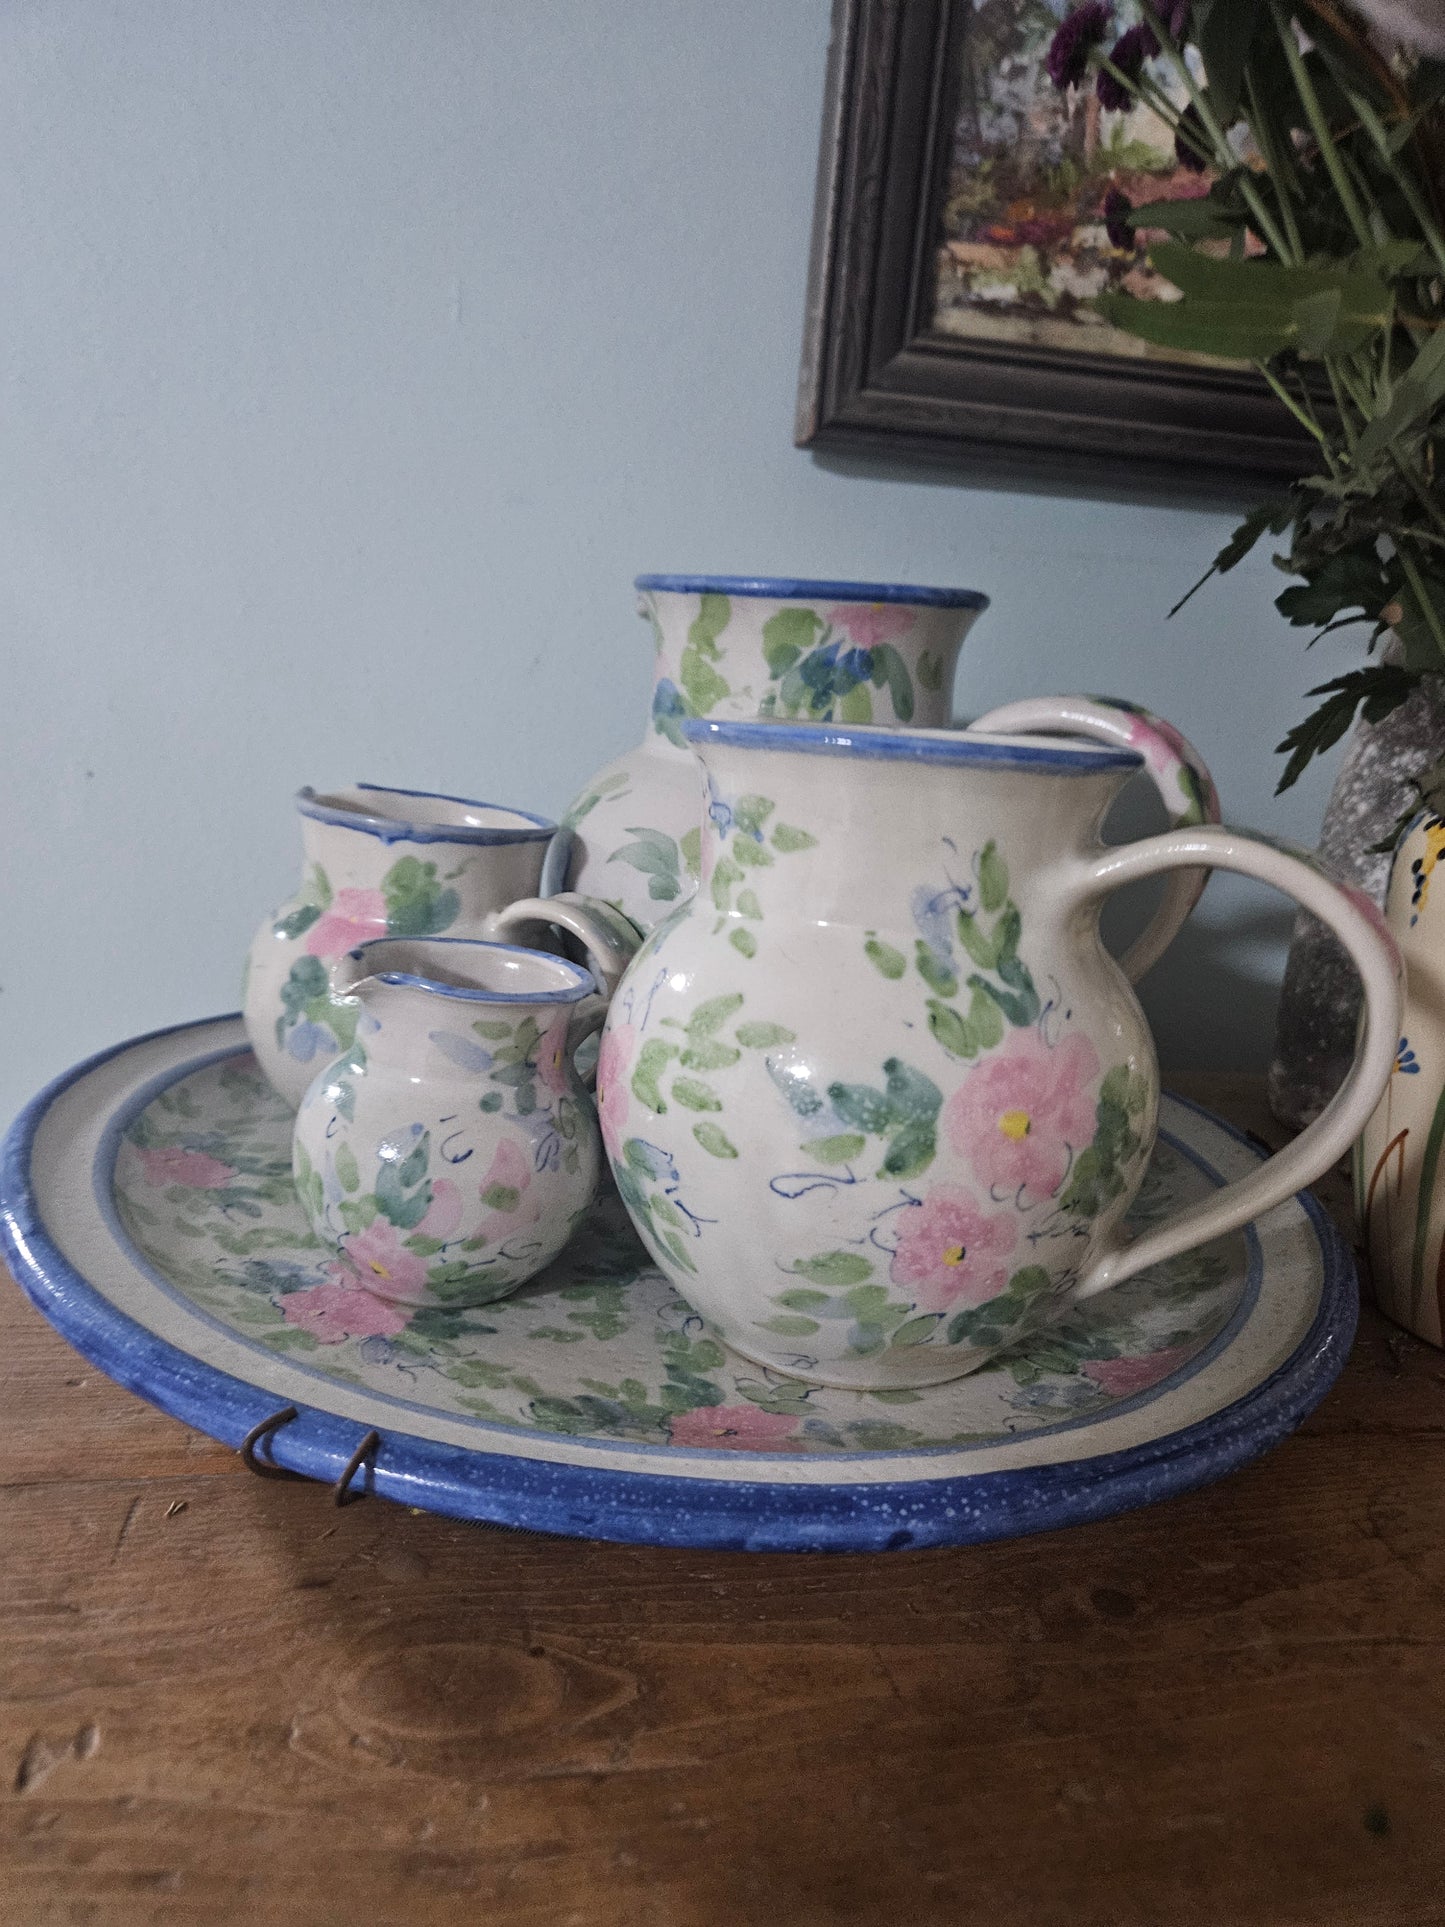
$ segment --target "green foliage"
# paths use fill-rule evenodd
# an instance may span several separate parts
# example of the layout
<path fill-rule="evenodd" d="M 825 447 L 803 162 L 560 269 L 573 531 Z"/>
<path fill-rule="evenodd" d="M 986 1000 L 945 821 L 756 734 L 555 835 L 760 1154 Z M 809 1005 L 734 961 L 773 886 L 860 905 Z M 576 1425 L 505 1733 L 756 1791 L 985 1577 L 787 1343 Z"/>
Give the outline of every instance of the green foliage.
<path fill-rule="evenodd" d="M 1390 630 L 1402 646 L 1402 662 L 1372 662 L 1313 691 L 1329 699 L 1284 737 L 1284 789 L 1362 713 L 1376 721 L 1405 699 L 1423 675 L 1445 673 L 1445 506 L 1439 478 L 1445 436 L 1445 69 L 1439 61 L 1386 51 L 1350 7 L 1311 6 L 1305 15 L 1257 0 L 1195 0 L 1183 45 L 1163 50 L 1177 80 L 1196 53 L 1208 84 L 1186 109 L 1170 107 L 1156 91 L 1150 101 L 1217 176 L 1204 198 L 1138 205 L 1128 218 L 1135 232 L 1163 228 L 1170 238 L 1150 251 L 1150 264 L 1181 292 L 1172 303 L 1108 293 L 1095 304 L 1112 324 L 1164 349 L 1253 361 L 1313 442 L 1318 466 L 1245 518 L 1208 573 L 1235 567 L 1266 532 L 1287 538 L 1275 562 L 1296 581 L 1278 600 L 1289 622 L 1315 631 L 1365 624 L 1367 652 Z M 1238 161 L 1247 147 L 1263 166 Z"/>

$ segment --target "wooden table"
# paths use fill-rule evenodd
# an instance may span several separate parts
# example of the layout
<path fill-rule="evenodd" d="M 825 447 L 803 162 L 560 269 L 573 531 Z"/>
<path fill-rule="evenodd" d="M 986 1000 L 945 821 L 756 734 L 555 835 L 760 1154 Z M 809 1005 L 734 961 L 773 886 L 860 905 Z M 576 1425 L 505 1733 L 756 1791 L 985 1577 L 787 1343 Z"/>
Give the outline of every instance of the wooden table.
<path fill-rule="evenodd" d="M 83 1363 L 7 1284 L 0 1288 L 0 1592 L 1 1922 L 30 1923 L 463 1923 L 476 1927 L 812 1927 L 816 1923 L 1093 1927 L 1445 1921 L 1445 1358 L 1367 1313 L 1343 1380 L 1301 1432 L 1253 1467 L 1201 1492 L 1102 1524 L 970 1550 L 827 1558 L 676 1553 L 491 1532 L 370 1500 L 337 1511 L 321 1487 L 258 1481 L 228 1451 L 149 1408 Z M 1254 1130 L 1268 1130 L 1254 1089 L 1199 1093 Z"/>

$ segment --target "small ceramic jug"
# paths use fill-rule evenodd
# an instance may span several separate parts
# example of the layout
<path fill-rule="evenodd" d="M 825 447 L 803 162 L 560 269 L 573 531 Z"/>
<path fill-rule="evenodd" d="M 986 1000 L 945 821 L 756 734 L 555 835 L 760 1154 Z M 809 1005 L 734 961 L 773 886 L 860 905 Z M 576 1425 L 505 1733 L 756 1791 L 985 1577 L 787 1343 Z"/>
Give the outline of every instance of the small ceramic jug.
<path fill-rule="evenodd" d="M 548 858 L 544 894 L 567 885 L 613 904 L 644 932 L 670 913 L 695 888 L 698 868 L 699 776 L 681 732 L 686 719 L 776 717 L 804 721 L 948 726 L 959 648 L 989 599 L 978 591 L 904 585 L 763 578 L 647 575 L 637 578 L 640 611 L 651 623 L 657 653 L 648 726 L 642 745 L 603 768 L 573 799 Z"/>
<path fill-rule="evenodd" d="M 319 795 L 309 787 L 298 792 L 305 866 L 297 892 L 261 924 L 250 948 L 243 995 L 245 1026 L 259 1065 L 271 1083 L 294 1107 L 319 1069 L 352 1043 L 357 1006 L 332 999 L 327 976 L 329 965 L 362 941 L 390 936 L 489 937 L 497 933 L 490 919 L 517 900 L 535 898 L 555 824 L 523 811 L 453 797 L 363 784 Z M 578 899 L 568 897 L 549 910 L 547 922 L 565 926 Z M 595 932 L 591 923 L 578 934 L 585 944 Z"/>
<path fill-rule="evenodd" d="M 1405 957 L 1406 1005 L 1392 1071 L 1384 1096 L 1356 1146 L 1356 1208 L 1377 1302 L 1390 1318 L 1437 1347 L 1445 1341 L 1445 1024 L 1445 816 L 1424 809 L 1406 826 L 1395 849 L 1384 915 Z"/>
<path fill-rule="evenodd" d="M 1377 1100 L 1393 1061 L 1399 1006 L 1396 951 L 1374 913 L 1292 855 L 1224 828 L 1198 823 L 1116 848 L 1101 845 L 1098 828 L 1121 786 L 1145 762 L 1138 750 L 1033 736 L 704 722 L 686 724 L 707 775 L 700 892 L 638 951 L 610 1011 L 598 1065 L 602 1134 L 622 1195 L 645 1242 L 678 1290 L 736 1352 L 785 1375 L 874 1391 L 926 1385 L 961 1375 L 1078 1302 L 1254 1217 L 1320 1175 L 1347 1147 Z M 1365 979 L 1367 1015 L 1355 1068 L 1339 1098 L 1303 1136 L 1255 1172 L 1127 1244 L 1122 1223 L 1153 1151 L 1159 1078 L 1151 1036 L 1133 992 L 1098 938 L 1101 899 L 1126 881 L 1207 866 L 1272 882 L 1330 925 Z M 1178 752 L 1173 734 L 1156 746 L 1161 768 Z"/>
<path fill-rule="evenodd" d="M 332 965 L 332 987 L 356 1012 L 356 1039 L 351 1050 L 315 1078 L 301 1102 L 292 1143 L 295 1184 L 316 1235 L 338 1251 L 332 1285 L 411 1309 L 456 1309 L 503 1297 L 560 1252 L 593 1196 L 600 1166 L 595 1112 L 572 1060 L 578 1044 L 600 1027 L 607 1006 L 588 971 L 564 959 L 513 946 L 458 939 L 384 939 L 361 944 Z"/>

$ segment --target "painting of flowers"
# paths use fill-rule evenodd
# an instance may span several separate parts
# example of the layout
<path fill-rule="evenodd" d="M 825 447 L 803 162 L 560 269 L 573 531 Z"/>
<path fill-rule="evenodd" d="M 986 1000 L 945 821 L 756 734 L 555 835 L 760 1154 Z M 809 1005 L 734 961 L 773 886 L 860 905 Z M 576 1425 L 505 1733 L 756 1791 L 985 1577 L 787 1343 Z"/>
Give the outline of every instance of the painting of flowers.
<path fill-rule="evenodd" d="M 1212 180 L 1197 154 L 1115 77 L 1123 74 L 1160 100 L 1183 104 L 1180 84 L 1131 0 L 1091 0 L 1070 10 L 1066 0 L 971 0 L 960 44 L 952 149 L 935 261 L 933 328 L 951 336 L 1046 349 L 1076 349 L 1135 359 L 1198 360 L 1158 350 L 1108 324 L 1091 306 L 1097 295 L 1116 291 L 1151 300 L 1178 299 L 1178 291 L 1149 267 L 1145 248 L 1163 232 L 1133 231 L 1119 217 L 1144 203 L 1203 198 Z"/>

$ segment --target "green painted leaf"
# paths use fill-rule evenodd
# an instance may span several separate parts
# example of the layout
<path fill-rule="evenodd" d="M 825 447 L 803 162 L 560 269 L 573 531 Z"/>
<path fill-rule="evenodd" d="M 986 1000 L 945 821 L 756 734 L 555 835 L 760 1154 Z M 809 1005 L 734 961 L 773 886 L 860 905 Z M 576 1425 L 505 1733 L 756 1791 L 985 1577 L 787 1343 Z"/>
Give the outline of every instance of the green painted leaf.
<path fill-rule="evenodd" d="M 761 835 L 764 825 L 776 806 L 771 799 L 755 793 L 747 793 L 738 798 L 733 810 L 734 821 L 737 829 L 752 840 Z"/>
<path fill-rule="evenodd" d="M 334 1160 L 336 1176 L 345 1192 L 353 1193 L 360 1189 L 360 1177 L 355 1154 L 349 1143 L 343 1142 L 338 1149 Z"/>
<path fill-rule="evenodd" d="M 903 977 L 906 970 L 906 960 L 902 953 L 888 944 L 874 937 L 869 937 L 865 943 L 865 953 L 873 964 L 885 978 L 895 981 Z"/>
<path fill-rule="evenodd" d="M 398 1182 L 405 1189 L 411 1189 L 426 1177 L 429 1160 L 429 1133 L 423 1132 L 411 1151 L 399 1164 L 397 1171 Z"/>
<path fill-rule="evenodd" d="M 678 1047 L 661 1039 L 649 1039 L 644 1043 L 630 1081 L 633 1095 L 648 1108 L 659 1115 L 666 1114 L 667 1106 L 661 1092 L 658 1080 L 661 1073 L 669 1061 L 678 1055 Z"/>
<path fill-rule="evenodd" d="M 927 1342 L 934 1334 L 943 1319 L 944 1313 L 935 1313 L 917 1316 L 904 1322 L 895 1329 L 890 1340 L 891 1346 L 895 1348 L 913 1347 Z"/>
<path fill-rule="evenodd" d="M 911 677 L 906 663 L 896 648 L 886 642 L 875 646 L 873 653 L 874 664 L 873 673 L 875 682 L 881 678 L 886 681 L 895 715 L 900 722 L 907 723 L 913 720 L 915 704 Z"/>
<path fill-rule="evenodd" d="M 842 694 L 837 705 L 836 715 L 838 721 L 849 724 L 867 725 L 873 722 L 873 710 L 870 692 L 866 684 L 858 684 Z"/>
<path fill-rule="evenodd" d="M 763 1021 L 751 1021 L 738 1025 L 735 1034 L 740 1045 L 752 1049 L 769 1049 L 795 1041 L 795 1032 L 779 1024 Z"/>
<path fill-rule="evenodd" d="M 688 874 L 695 880 L 700 876 L 701 864 L 700 850 L 701 832 L 700 827 L 695 827 L 685 833 L 679 840 L 679 849 Z"/>
<path fill-rule="evenodd" d="M 696 1045 L 699 1040 L 711 1037 L 741 1008 L 745 1000 L 742 993 L 729 993 L 706 1000 L 694 1009 L 687 1022 L 686 1028 L 690 1044 Z"/>
<path fill-rule="evenodd" d="M 733 947 L 746 957 L 751 958 L 755 956 L 757 948 L 757 941 L 752 932 L 744 927 L 738 927 L 730 933 L 729 940 Z"/>
<path fill-rule="evenodd" d="M 775 826 L 770 839 L 777 850 L 784 853 L 792 853 L 815 847 L 818 838 L 803 830 L 781 822 Z"/>
<path fill-rule="evenodd" d="M 763 624 L 762 646 L 770 677 L 779 678 L 810 650 L 823 626 L 822 620 L 815 611 L 805 608 L 786 608 L 779 611 Z"/>
<path fill-rule="evenodd" d="M 930 1031 L 943 1047 L 953 1055 L 966 1060 L 977 1056 L 979 1046 L 962 1016 L 951 1006 L 930 998 L 928 1005 Z"/>
<path fill-rule="evenodd" d="M 816 1320 L 796 1314 L 780 1314 L 770 1319 L 758 1322 L 759 1329 L 786 1336 L 806 1336 L 817 1332 L 820 1328 Z"/>
<path fill-rule="evenodd" d="M 514 1187 L 498 1184 L 493 1184 L 481 1193 L 481 1200 L 489 1209 L 504 1213 L 510 1213 L 516 1210 L 520 1202 L 520 1191 Z"/>
<path fill-rule="evenodd" d="M 825 1164 L 842 1163 L 858 1156 L 864 1150 L 866 1139 L 860 1134 L 839 1134 L 824 1139 L 811 1142 L 803 1147 L 814 1159 Z"/>
<path fill-rule="evenodd" d="M 933 1124 L 914 1123 L 904 1127 L 889 1142 L 879 1175 L 902 1179 L 917 1175 L 931 1164 L 936 1153 L 936 1134 Z"/>
<path fill-rule="evenodd" d="M 694 1078 L 679 1076 L 672 1082 L 671 1095 L 676 1102 L 696 1111 L 721 1111 L 722 1105 L 715 1093 L 706 1084 Z"/>
<path fill-rule="evenodd" d="M 974 913 L 960 908 L 957 914 L 956 923 L 959 938 L 972 960 L 982 969 L 991 970 L 995 968 L 998 960 L 998 950 L 993 933 L 985 932 Z"/>
<path fill-rule="evenodd" d="M 284 916 L 276 919 L 272 925 L 276 936 L 289 940 L 296 940 L 318 921 L 323 913 L 317 904 L 306 904 Z"/>
<path fill-rule="evenodd" d="M 828 1097 L 841 1120 L 866 1135 L 881 1135 L 888 1130 L 894 1118 L 888 1097 L 873 1087 L 836 1082 L 828 1087 Z"/>
<path fill-rule="evenodd" d="M 925 981 L 940 997 L 949 998 L 956 995 L 958 988 L 958 980 L 952 969 L 940 959 L 928 943 L 919 938 L 915 947 L 915 963 L 918 971 Z"/>
<path fill-rule="evenodd" d="M 991 839 L 985 846 L 978 859 L 978 876 L 980 899 L 983 909 L 991 915 L 1001 909 L 1008 897 L 1009 877 L 1007 865 L 999 854 L 995 842 Z"/>
<path fill-rule="evenodd" d="M 460 911 L 460 898 L 455 890 L 443 889 L 437 878 L 437 865 L 409 855 L 398 859 L 382 878 L 382 892 L 386 907 L 388 935 L 416 937 L 439 934 L 450 926 Z"/>
<path fill-rule="evenodd" d="M 942 1103 L 942 1094 L 937 1085 L 923 1073 L 895 1057 L 885 1061 L 886 1087 L 888 1100 L 894 1117 L 909 1122 L 931 1122 L 937 1115 Z"/>
<path fill-rule="evenodd" d="M 740 1060 L 741 1050 L 714 1039 L 708 1039 L 689 1046 L 682 1051 L 680 1062 L 682 1066 L 693 1070 L 712 1071 L 727 1068 Z"/>
<path fill-rule="evenodd" d="M 805 1312 L 811 1311 L 830 1302 L 828 1293 L 802 1287 L 790 1289 L 778 1295 L 777 1302 L 790 1309 Z"/>
<path fill-rule="evenodd" d="M 485 1113 L 494 1113 L 502 1109 L 504 1101 L 502 1094 L 497 1091 L 489 1091 L 479 1099 L 479 1109 Z"/>
<path fill-rule="evenodd" d="M 796 1260 L 790 1268 L 794 1272 L 817 1283 L 833 1286 L 858 1286 L 871 1277 L 874 1269 L 872 1262 L 858 1253 L 836 1250 L 817 1253 L 809 1258 Z M 886 1292 L 877 1287 L 881 1296 L 886 1300 Z"/>
<path fill-rule="evenodd" d="M 755 920 L 761 920 L 763 915 L 760 904 L 755 892 L 751 889 L 745 889 L 739 893 L 736 904 L 737 911 L 744 917 Z"/>
<path fill-rule="evenodd" d="M 693 1125 L 693 1136 L 702 1148 L 715 1158 L 733 1159 L 738 1156 L 737 1150 L 720 1127 L 711 1121 L 704 1120 Z"/>
<path fill-rule="evenodd" d="M 917 676 L 919 684 L 931 693 L 938 693 L 943 688 L 944 665 L 943 658 L 940 653 L 925 649 L 920 652 L 917 667 Z"/>
<path fill-rule="evenodd" d="M 509 1022 L 493 1020 L 475 1020 L 472 1025 L 473 1030 L 483 1038 L 492 1041 L 500 1041 L 511 1038 L 513 1027 Z"/>
<path fill-rule="evenodd" d="M 746 868 L 770 867 L 774 861 L 774 855 L 766 846 L 747 837 L 737 837 L 729 846 L 737 863 Z"/>

